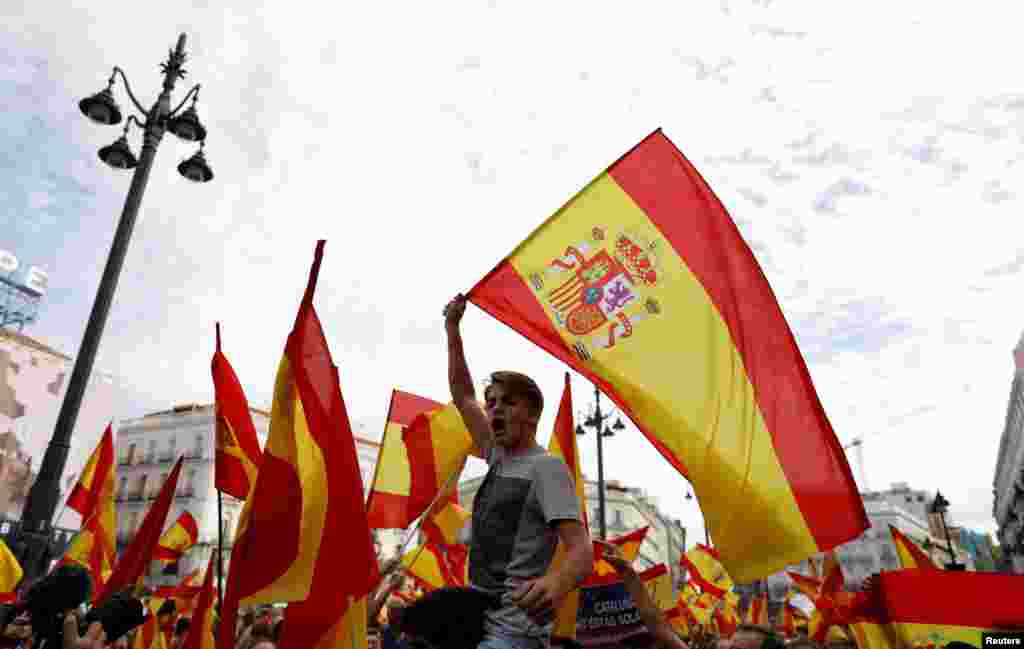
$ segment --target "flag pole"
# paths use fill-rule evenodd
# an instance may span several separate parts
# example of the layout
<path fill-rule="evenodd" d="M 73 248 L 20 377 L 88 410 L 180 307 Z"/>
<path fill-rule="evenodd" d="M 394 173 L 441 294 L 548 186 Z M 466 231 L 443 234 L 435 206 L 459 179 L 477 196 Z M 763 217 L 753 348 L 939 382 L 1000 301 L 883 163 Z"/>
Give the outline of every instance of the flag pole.
<path fill-rule="evenodd" d="M 223 608 L 222 595 L 223 567 L 223 526 L 222 503 L 222 492 L 216 488 L 217 495 L 218 517 L 218 564 L 217 585 L 218 607 L 223 615 L 222 606 Z"/>
<path fill-rule="evenodd" d="M 444 485 L 425 512 L 419 519 L 403 542 L 398 558 L 405 554 L 406 549 L 410 541 L 420 529 L 424 521 L 432 515 L 436 506 L 440 500 L 448 491 L 453 480 L 463 472 L 460 470 L 453 472 L 446 481 Z M 411 563 L 414 564 L 425 547 L 423 544 Z"/>

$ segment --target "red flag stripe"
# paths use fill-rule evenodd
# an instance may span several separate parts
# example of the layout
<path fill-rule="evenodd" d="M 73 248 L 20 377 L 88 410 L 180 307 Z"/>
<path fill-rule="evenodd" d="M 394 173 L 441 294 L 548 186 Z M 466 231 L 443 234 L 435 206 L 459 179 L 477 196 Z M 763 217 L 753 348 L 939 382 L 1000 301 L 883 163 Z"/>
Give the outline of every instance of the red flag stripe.
<path fill-rule="evenodd" d="M 642 155 L 626 155 L 610 168 L 609 174 L 658 227 L 702 285 L 731 333 L 733 344 L 742 357 L 782 469 L 793 490 L 793 495 L 819 547 L 833 547 L 857 535 L 869 525 L 849 466 L 814 389 L 809 372 L 768 281 L 735 224 L 701 175 L 659 130 L 634 147 L 643 150 Z M 668 173 L 677 175 L 678 185 L 697 185 L 703 191 L 699 199 L 688 193 L 664 190 Z M 848 491 L 849 509 L 858 516 L 833 516 L 837 488 Z M 729 249 L 726 256 L 705 247 L 701 241 L 716 240 Z M 803 461 L 807 456 L 835 458 L 832 463 Z M 649 165 L 659 169 L 656 181 L 648 172 Z M 805 488 L 801 485 L 829 485 L 829 489 Z M 801 434 L 809 430 L 827 433 L 822 435 Z M 846 477 L 845 483 L 835 480 L 837 473 Z M 779 362 L 781 356 L 790 362 Z"/>

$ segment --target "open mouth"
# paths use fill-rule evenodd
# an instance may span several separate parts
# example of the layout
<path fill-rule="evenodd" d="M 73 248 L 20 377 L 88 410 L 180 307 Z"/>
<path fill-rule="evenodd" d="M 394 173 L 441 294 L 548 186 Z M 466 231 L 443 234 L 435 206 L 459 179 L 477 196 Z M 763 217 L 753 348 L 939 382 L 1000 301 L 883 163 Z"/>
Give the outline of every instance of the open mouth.
<path fill-rule="evenodd" d="M 505 431 L 505 421 L 502 417 L 497 417 L 492 420 L 491 424 L 493 433 L 497 436 L 503 434 Z"/>

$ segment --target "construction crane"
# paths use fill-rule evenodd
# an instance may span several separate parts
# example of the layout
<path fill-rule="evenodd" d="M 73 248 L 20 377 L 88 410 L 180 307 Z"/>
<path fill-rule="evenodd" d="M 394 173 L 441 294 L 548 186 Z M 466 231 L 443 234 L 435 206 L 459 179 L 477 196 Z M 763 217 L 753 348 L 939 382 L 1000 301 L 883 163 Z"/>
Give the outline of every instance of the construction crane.
<path fill-rule="evenodd" d="M 856 456 L 861 487 L 864 492 L 871 492 L 868 484 L 864 460 L 863 447 L 863 436 L 857 436 L 850 443 L 843 447 L 843 451 L 856 447 Z"/>

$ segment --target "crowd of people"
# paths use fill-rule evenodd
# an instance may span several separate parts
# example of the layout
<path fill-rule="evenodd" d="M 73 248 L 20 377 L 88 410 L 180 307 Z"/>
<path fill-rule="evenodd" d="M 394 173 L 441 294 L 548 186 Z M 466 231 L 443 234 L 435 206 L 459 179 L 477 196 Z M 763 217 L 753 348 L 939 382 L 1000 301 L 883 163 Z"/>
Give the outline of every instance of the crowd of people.
<path fill-rule="evenodd" d="M 535 381 L 518 372 L 493 372 L 480 402 L 466 359 L 460 328 L 467 300 L 459 294 L 444 309 L 448 346 L 448 374 L 452 399 L 489 467 L 473 504 L 469 542 L 469 587 L 448 587 L 419 593 L 397 561 L 381 567 L 382 580 L 367 602 L 367 644 L 372 649 L 539 649 L 549 647 L 581 648 L 577 640 L 552 634 L 558 605 L 591 574 L 594 563 L 594 544 L 584 524 L 574 482 L 565 464 L 538 445 L 535 435 L 545 400 Z M 129 591 L 88 612 L 81 602 L 89 601 L 90 587 L 77 587 L 78 597 L 61 603 L 73 580 L 82 578 L 80 566 L 63 566 L 37 585 L 22 589 L 22 597 L 5 611 L 0 638 L 0 649 L 61 649 L 153 649 L 139 639 L 148 603 Z M 630 563 L 615 546 L 598 541 L 603 557 L 617 572 L 647 632 L 632 638 L 627 646 L 680 649 L 850 649 L 849 636 L 822 648 L 802 631 L 787 639 L 770 626 L 741 625 L 726 638 L 697 625 L 685 633 L 669 622 Z M 241 611 L 233 649 L 276 649 L 282 636 L 284 608 L 269 605 Z M 188 617 L 179 617 L 169 601 L 156 612 L 158 631 L 164 635 L 166 649 L 183 649 L 191 627 Z M 561 560 L 554 561 L 557 546 L 562 545 Z"/>

